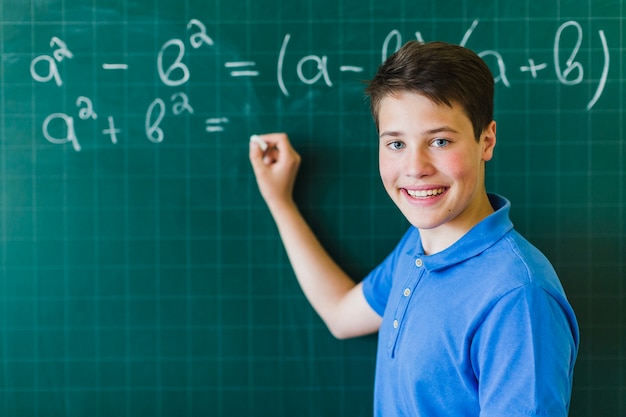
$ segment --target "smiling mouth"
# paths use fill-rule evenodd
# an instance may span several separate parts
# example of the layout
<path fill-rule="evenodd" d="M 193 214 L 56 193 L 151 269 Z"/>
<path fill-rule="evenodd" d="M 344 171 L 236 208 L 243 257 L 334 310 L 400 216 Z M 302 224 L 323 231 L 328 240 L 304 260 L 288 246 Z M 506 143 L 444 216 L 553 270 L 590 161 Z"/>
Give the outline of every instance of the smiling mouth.
<path fill-rule="evenodd" d="M 435 188 L 437 189 L 419 190 L 413 190 L 405 189 L 406 193 L 410 196 L 414 198 L 424 198 L 437 196 L 443 194 L 446 190 L 446 188 Z"/>

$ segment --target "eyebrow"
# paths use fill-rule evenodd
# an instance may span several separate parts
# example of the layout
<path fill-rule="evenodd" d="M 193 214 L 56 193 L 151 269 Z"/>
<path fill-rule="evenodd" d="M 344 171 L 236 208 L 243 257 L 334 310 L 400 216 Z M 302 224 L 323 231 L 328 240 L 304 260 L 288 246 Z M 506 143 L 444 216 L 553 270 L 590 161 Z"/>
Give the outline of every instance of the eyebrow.
<path fill-rule="evenodd" d="M 440 132 L 459 133 L 459 131 L 449 126 L 446 125 L 435 128 L 426 130 L 422 132 L 422 135 L 430 135 L 440 133 Z M 379 134 L 379 138 L 386 136 L 396 137 L 401 136 L 404 134 L 402 131 L 395 131 L 385 131 Z"/>

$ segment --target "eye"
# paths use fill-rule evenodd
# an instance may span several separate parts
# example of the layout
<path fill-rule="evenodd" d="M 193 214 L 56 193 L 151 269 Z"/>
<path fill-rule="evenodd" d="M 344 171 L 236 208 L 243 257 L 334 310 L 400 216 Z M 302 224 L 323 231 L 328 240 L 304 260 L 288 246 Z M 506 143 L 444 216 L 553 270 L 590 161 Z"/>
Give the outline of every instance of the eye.
<path fill-rule="evenodd" d="M 389 143 L 388 142 L 387 147 L 393 150 L 398 150 L 402 149 L 406 146 L 403 142 L 399 141 L 393 141 Z"/>
<path fill-rule="evenodd" d="M 433 146 L 441 148 L 444 147 L 445 147 L 451 142 L 447 139 L 441 138 L 436 138 L 431 142 Z"/>

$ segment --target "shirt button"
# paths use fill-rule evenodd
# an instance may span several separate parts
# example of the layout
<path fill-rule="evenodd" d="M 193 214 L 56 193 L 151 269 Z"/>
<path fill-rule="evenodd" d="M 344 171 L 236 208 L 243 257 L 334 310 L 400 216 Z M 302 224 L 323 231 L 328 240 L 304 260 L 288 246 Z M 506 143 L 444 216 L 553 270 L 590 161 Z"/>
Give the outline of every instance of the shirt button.
<path fill-rule="evenodd" d="M 409 296 L 411 292 L 410 288 L 406 288 L 403 293 L 404 296 L 407 297 Z"/>
<path fill-rule="evenodd" d="M 399 324 L 398 320 L 397 319 L 393 321 L 393 326 L 396 330 L 398 328 Z"/>
<path fill-rule="evenodd" d="M 423 266 L 423 261 L 419 258 L 418 257 L 415 261 L 415 266 L 419 268 Z"/>

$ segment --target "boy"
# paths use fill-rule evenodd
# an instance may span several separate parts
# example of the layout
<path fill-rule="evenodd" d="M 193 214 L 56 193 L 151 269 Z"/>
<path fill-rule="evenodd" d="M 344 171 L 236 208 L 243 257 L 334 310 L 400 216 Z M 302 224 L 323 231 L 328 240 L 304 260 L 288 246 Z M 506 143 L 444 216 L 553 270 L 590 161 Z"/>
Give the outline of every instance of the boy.
<path fill-rule="evenodd" d="M 366 89 L 379 136 L 379 171 L 386 192 L 412 225 L 392 253 L 361 282 L 356 283 L 329 257 L 305 222 L 291 196 L 300 159 L 284 134 L 262 135 L 262 139 L 271 145 L 265 152 L 251 142 L 250 158 L 261 193 L 272 214 L 298 280 L 309 301 L 336 337 L 347 338 L 375 332 L 379 334 L 375 388 L 375 416 L 566 416 L 569 408 L 574 367 L 579 341 L 577 321 L 553 267 L 541 253 L 514 230 L 508 216 L 510 204 L 505 198 L 485 192 L 485 162 L 491 160 L 496 142 L 496 124 L 493 120 L 493 77 L 488 67 L 475 53 L 463 47 L 437 42 L 422 44 L 412 40 L 386 60 Z"/>

